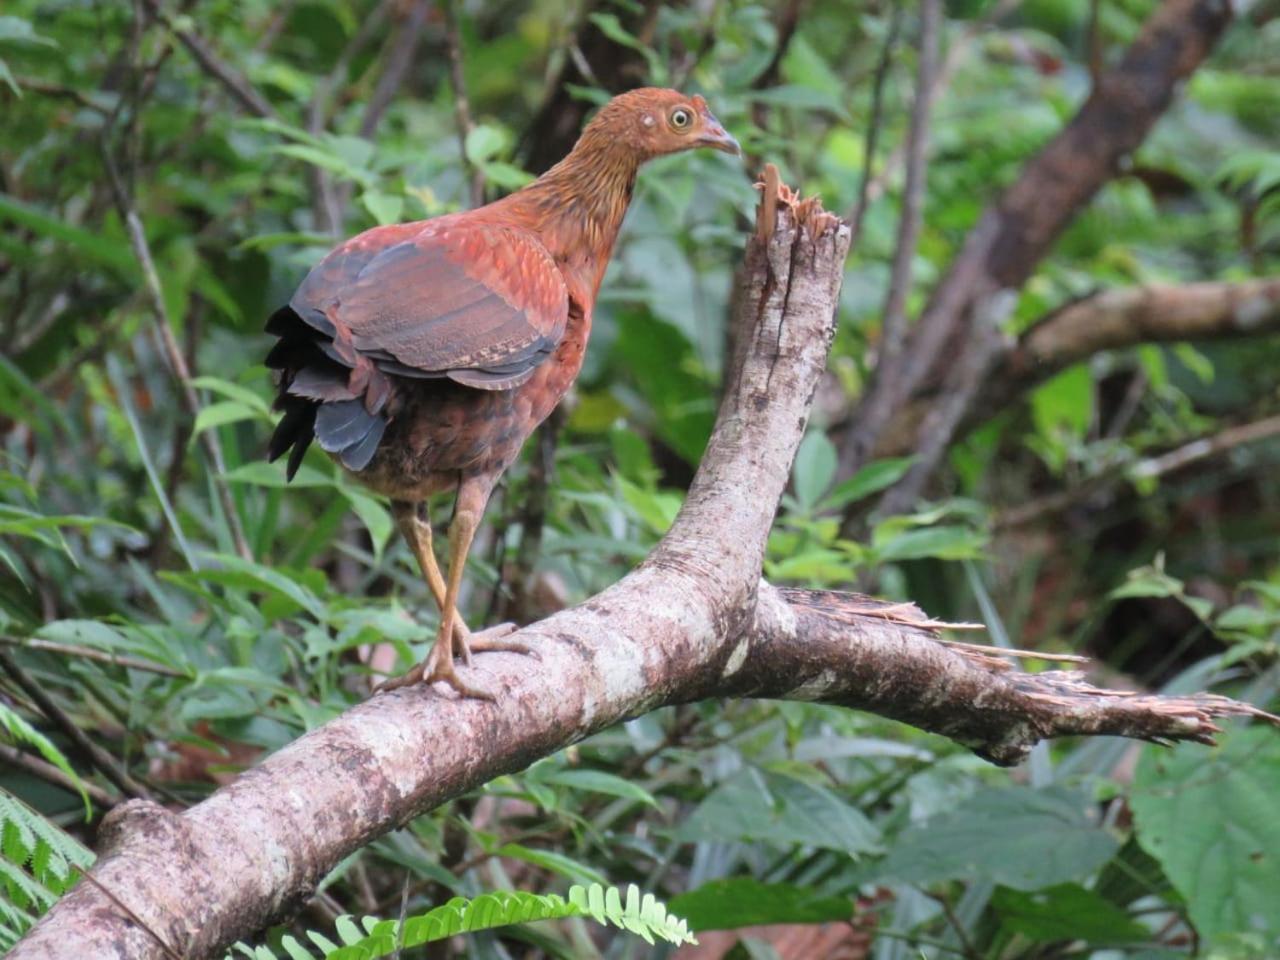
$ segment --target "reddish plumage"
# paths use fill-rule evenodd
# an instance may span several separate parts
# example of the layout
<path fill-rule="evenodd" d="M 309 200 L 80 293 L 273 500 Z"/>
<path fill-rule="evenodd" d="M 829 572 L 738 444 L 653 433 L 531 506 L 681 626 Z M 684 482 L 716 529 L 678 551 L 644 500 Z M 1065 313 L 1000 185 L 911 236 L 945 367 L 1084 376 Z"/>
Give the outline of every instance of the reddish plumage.
<path fill-rule="evenodd" d="M 601 109 L 567 158 L 529 186 L 486 207 L 424 221 L 374 228 L 339 245 L 312 270 L 286 306 L 274 313 L 266 328 L 279 338 L 265 363 L 281 371 L 277 407 L 285 412 L 270 445 L 271 460 L 291 450 L 287 472 L 291 478 L 313 438 L 364 484 L 392 498 L 393 512 L 442 610 L 442 631 L 431 658 L 400 682 L 444 679 L 462 694 L 485 695 L 461 683 L 452 666 L 455 645 L 468 660 L 472 649 L 512 648 L 494 639 L 471 638 L 454 611 L 463 562 L 493 485 L 515 458 L 527 437 L 563 397 L 582 366 L 594 302 L 641 163 L 655 156 L 701 146 L 736 152 L 737 147 L 700 98 L 656 88 L 619 95 Z M 445 583 L 435 562 L 424 501 L 429 494 L 455 488 L 459 491 L 449 538 L 453 547 L 449 581 Z"/>

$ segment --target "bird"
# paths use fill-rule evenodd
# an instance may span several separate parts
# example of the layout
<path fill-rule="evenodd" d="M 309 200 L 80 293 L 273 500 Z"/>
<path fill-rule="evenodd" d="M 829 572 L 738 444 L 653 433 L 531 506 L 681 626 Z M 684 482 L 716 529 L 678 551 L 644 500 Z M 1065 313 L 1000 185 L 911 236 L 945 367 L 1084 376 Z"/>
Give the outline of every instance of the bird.
<path fill-rule="evenodd" d="M 403 676 L 384 681 L 377 690 L 443 682 L 464 698 L 494 699 L 488 691 L 465 681 L 455 668 L 457 658 L 470 667 L 473 653 L 493 650 L 532 651 L 507 637 L 515 628 L 510 623 L 472 634 L 456 610 L 465 561 L 494 486 L 532 433 L 564 396 L 581 370 L 598 293 L 642 164 L 656 157 L 703 147 L 740 156 L 741 149 L 700 96 L 663 88 L 642 88 L 616 95 L 598 110 L 564 159 L 523 188 L 484 206 L 420 221 L 374 227 L 339 244 L 310 271 L 287 303 L 270 315 L 265 330 L 277 338 L 264 363 L 277 374 L 276 409 L 282 413 L 267 448 L 270 462 L 288 454 L 286 474 L 291 481 L 313 440 L 355 480 L 390 499 L 391 513 L 441 613 L 436 641 L 426 658 Z M 456 495 L 448 533 L 450 559 L 447 576 L 435 557 L 427 497 L 450 491 Z"/>

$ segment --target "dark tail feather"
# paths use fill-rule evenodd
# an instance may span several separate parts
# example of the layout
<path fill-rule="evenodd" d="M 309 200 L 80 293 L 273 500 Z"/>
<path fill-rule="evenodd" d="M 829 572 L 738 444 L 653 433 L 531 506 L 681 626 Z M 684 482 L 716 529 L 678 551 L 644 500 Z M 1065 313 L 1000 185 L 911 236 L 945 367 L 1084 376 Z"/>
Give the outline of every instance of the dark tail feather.
<path fill-rule="evenodd" d="M 367 467 L 377 450 L 388 422 L 382 416 L 375 416 L 373 425 L 363 439 L 357 444 L 344 450 L 341 456 L 343 464 L 350 470 L 358 472 Z"/>
<path fill-rule="evenodd" d="M 292 480 L 314 436 L 316 413 L 316 406 L 312 403 L 296 399 L 286 399 L 282 397 L 285 414 L 275 429 L 269 444 L 267 459 L 272 463 L 292 448 L 287 465 L 287 479 Z"/>
<path fill-rule="evenodd" d="M 351 389 L 351 357 L 344 357 L 320 329 L 306 323 L 291 306 L 278 309 L 267 322 L 266 330 L 280 338 L 268 355 L 265 366 L 281 371 L 275 408 L 285 412 L 269 443 L 268 459 L 273 462 L 288 451 L 287 478 L 292 481 L 313 438 L 328 452 L 338 454 L 345 467 L 356 472 L 366 468 L 376 452 L 388 422 L 382 411 L 390 396 L 390 386 L 382 372 L 375 369 L 359 392 Z"/>
<path fill-rule="evenodd" d="M 346 401 L 323 403 L 318 407 L 315 423 L 315 433 L 318 444 L 326 451 L 339 454 L 345 466 L 354 471 L 362 470 L 373 457 L 386 426 L 385 417 L 367 412 L 363 400 L 358 399 Z"/>

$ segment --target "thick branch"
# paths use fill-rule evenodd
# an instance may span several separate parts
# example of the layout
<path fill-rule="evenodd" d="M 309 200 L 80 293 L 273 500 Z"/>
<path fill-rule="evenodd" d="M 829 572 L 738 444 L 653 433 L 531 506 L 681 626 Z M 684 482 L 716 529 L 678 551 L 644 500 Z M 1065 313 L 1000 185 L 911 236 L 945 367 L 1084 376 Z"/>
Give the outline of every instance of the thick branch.
<path fill-rule="evenodd" d="M 1192 73 L 1210 52 L 1232 16 L 1231 4 L 1221 0 L 1164 0 L 1118 65 L 1105 73 L 1071 121 L 1022 170 L 1017 180 L 981 218 L 935 291 L 907 341 L 902 372 L 891 378 L 879 378 L 851 420 L 840 450 L 840 474 L 848 477 L 866 462 L 894 414 L 909 399 L 937 385 L 962 351 L 973 325 L 975 309 L 1007 290 L 1019 290 L 1072 218 L 1121 167 L 1168 106 L 1179 83 Z"/>
<path fill-rule="evenodd" d="M 1272 278 L 1235 282 L 1210 282 L 1181 285 L 1159 285 L 1109 290 L 1073 302 L 1047 315 L 1026 331 L 988 377 L 962 430 L 974 428 L 1058 373 L 1101 352 L 1148 344 L 1203 341 L 1268 335 L 1280 332 L 1280 279 Z M 932 398 L 922 398 L 897 411 L 874 454 L 878 456 L 899 456 L 912 450 L 920 421 L 934 404 Z"/>
<path fill-rule="evenodd" d="M 947 736 L 999 765 L 1020 763 L 1039 740 L 1074 735 L 1112 735 L 1164 742 L 1186 740 L 1211 744 L 1217 716 L 1251 716 L 1280 721 L 1248 705 L 1210 694 L 1179 697 L 1144 696 L 1093 687 L 1076 671 L 1021 673 L 983 648 L 941 643 L 933 632 L 911 626 L 919 611 L 902 616 L 902 605 L 888 605 L 885 619 L 877 619 L 868 597 L 819 591 L 780 590 L 761 584 L 755 629 L 743 639 L 742 670 L 716 685 L 716 694 L 818 701 L 869 711 Z"/>
<path fill-rule="evenodd" d="M 942 644 L 905 608 L 824 594 L 782 593 L 759 581 L 765 540 L 786 483 L 830 345 L 849 228 L 810 202 L 798 203 L 785 188 L 761 207 L 770 213 L 748 245 L 741 336 L 733 372 L 705 458 L 672 529 L 647 560 L 617 584 L 572 610 L 563 611 L 522 631 L 540 658 L 488 653 L 473 668 L 497 701 L 455 700 L 438 689 L 407 688 L 373 698 L 296 741 L 181 816 L 144 801 L 124 805 L 106 822 L 93 882 L 78 884 L 13 951 L 12 958 L 159 958 L 168 952 L 190 958 L 217 956 L 226 945 L 296 911 L 341 857 L 449 799 L 633 715 L 664 705 L 721 695 L 774 696 L 864 706 L 957 737 L 999 763 L 1014 762 L 1039 737 L 1084 732 L 1205 741 L 1215 730 L 1210 717 L 1252 711 L 1217 697 L 1174 701 L 1126 698 L 1089 689 L 1069 674 L 1023 676 L 972 646 Z"/>

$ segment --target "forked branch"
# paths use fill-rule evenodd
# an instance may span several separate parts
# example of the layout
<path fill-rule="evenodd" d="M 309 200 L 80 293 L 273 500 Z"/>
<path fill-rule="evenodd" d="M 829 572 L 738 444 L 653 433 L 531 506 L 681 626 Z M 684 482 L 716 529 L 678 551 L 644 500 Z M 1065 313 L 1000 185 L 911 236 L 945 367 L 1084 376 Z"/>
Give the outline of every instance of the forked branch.
<path fill-rule="evenodd" d="M 522 638 L 538 649 L 539 659 L 488 653 L 473 668 L 497 701 L 457 700 L 438 689 L 408 688 L 375 697 L 296 741 L 182 815 L 141 800 L 122 805 L 106 820 L 93 882 L 79 884 L 13 949 L 13 959 L 214 957 L 229 944 L 297 911 L 342 857 L 450 799 L 616 723 L 664 705 L 717 696 L 763 696 L 828 702 L 877 711 L 957 739 L 998 763 L 1015 763 L 1040 737 L 1101 732 L 1161 740 L 1210 739 L 1214 717 L 1252 712 L 1252 708 L 1214 697 L 1171 700 L 1127 697 L 1089 688 L 1072 673 L 1022 674 L 972 645 L 943 643 L 912 608 L 843 595 L 780 591 L 759 580 L 767 537 L 826 362 L 850 232 L 846 224 L 776 183 L 760 208 L 769 212 L 747 245 L 737 351 L 720 414 L 704 460 L 672 529 L 646 561 L 618 583 L 582 604 L 525 628 Z"/>

